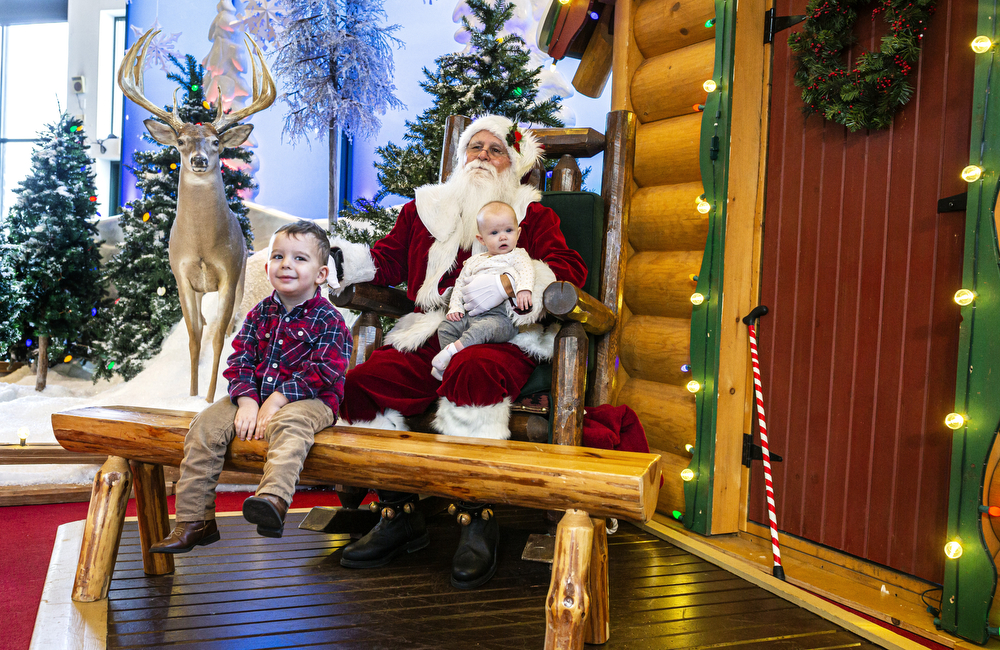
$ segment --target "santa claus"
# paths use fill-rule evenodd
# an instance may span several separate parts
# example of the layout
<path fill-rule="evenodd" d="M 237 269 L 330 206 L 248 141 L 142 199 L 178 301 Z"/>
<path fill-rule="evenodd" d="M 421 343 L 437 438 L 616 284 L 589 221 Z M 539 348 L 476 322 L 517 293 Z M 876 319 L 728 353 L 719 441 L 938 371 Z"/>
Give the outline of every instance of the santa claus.
<path fill-rule="evenodd" d="M 337 239 L 331 244 L 342 251 L 344 259 L 341 287 L 366 280 L 386 287 L 404 283 L 417 311 L 402 318 L 385 339 L 386 345 L 347 374 L 340 417 L 355 425 L 392 429 L 405 429 L 404 416 L 420 414 L 437 400 L 434 428 L 444 435 L 507 439 L 510 407 L 539 361 L 551 359 L 555 325 L 547 330 L 538 322 L 544 313 L 541 297 L 546 285 L 560 279 L 582 287 L 588 270 L 579 254 L 567 247 L 556 213 L 540 204 L 540 191 L 520 182 L 542 155 L 536 137 L 502 116 L 487 116 L 474 120 L 459 139 L 457 170 L 447 182 L 417 188 L 414 200 L 404 205 L 392 231 L 371 248 Z M 476 214 L 487 202 L 504 201 L 514 209 L 522 232 L 517 245 L 527 251 L 536 269 L 532 311 L 515 317 L 520 332 L 510 343 L 471 345 L 454 355 L 440 382 L 431 376 L 431 360 L 440 350 L 436 331 L 446 314 L 451 289 L 466 258 L 486 250 L 477 240 Z M 340 564 L 356 569 L 383 566 L 400 553 L 417 551 L 430 543 L 422 513 L 413 506 L 417 495 L 378 491 L 382 520 L 368 535 L 345 548 Z M 453 561 L 452 584 L 460 588 L 477 588 L 495 573 L 499 530 L 488 504 L 457 504 L 463 526 L 460 544 Z M 465 308 L 471 317 L 496 306 L 514 294 L 511 287 L 494 276 L 475 277 L 465 292 Z"/>

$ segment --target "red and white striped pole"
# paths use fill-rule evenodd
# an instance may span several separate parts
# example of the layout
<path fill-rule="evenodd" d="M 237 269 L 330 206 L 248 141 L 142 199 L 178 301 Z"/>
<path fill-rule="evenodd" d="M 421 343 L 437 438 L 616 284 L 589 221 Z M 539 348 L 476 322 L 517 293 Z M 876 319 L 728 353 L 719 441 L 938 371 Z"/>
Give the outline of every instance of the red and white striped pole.
<path fill-rule="evenodd" d="M 779 540 L 776 519 L 775 499 L 771 471 L 769 447 L 763 402 L 762 387 L 757 347 L 755 322 L 762 316 L 768 314 L 767 306 L 760 305 L 753 310 L 742 320 L 749 328 L 750 349 L 754 381 L 755 398 L 758 420 L 765 480 L 766 495 L 771 537 L 773 560 L 773 567 L 772 574 L 783 581 L 785 577 L 781 562 Z"/>

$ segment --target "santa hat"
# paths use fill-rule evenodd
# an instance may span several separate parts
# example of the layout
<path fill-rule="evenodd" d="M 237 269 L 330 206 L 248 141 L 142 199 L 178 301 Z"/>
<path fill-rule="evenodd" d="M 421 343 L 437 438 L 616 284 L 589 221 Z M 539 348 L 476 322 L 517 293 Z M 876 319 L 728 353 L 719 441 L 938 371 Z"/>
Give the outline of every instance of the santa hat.
<path fill-rule="evenodd" d="M 496 115 L 488 115 L 474 120 L 463 132 L 459 141 L 457 153 L 459 164 L 463 165 L 466 158 L 466 151 L 472 137 L 476 134 L 485 130 L 497 137 L 505 146 L 513 168 L 518 178 L 522 177 L 530 171 L 542 156 L 542 148 L 536 137 L 529 131 L 518 126 L 511 120 L 505 117 Z"/>

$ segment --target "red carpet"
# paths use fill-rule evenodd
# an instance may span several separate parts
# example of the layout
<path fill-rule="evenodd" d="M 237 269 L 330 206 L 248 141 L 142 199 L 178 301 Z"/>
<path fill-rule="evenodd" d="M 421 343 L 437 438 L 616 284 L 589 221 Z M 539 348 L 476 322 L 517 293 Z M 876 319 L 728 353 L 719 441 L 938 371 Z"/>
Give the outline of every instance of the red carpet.
<path fill-rule="evenodd" d="M 0 645 L 5 650 L 28 650 L 58 525 L 87 518 L 88 503 L 84 503 L 6 507 L 0 508 L 0 599 L 0 610 L 5 613 L 0 619 Z M 297 492 L 291 508 L 340 505 L 333 488 L 315 488 Z M 242 492 L 219 492 L 217 498 L 217 512 L 241 511 L 243 501 L 251 494 Z M 134 500 L 129 503 L 128 516 L 135 516 Z M 174 496 L 168 498 L 170 514 L 174 514 Z"/>

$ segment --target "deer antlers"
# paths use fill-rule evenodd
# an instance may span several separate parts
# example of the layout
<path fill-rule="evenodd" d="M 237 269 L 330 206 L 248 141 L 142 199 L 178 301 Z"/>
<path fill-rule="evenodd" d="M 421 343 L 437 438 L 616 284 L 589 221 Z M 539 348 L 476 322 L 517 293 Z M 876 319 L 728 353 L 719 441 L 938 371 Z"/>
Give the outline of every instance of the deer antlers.
<path fill-rule="evenodd" d="M 142 35 L 128 50 L 118 72 L 118 83 L 126 97 L 152 113 L 157 118 L 169 125 L 176 132 L 184 125 L 177 110 L 176 89 L 174 94 L 172 111 L 165 110 L 154 104 L 144 96 L 143 83 L 143 71 L 146 53 L 153 38 L 161 32 L 150 29 Z M 222 113 L 222 101 L 220 89 L 216 116 L 211 124 L 219 133 L 239 121 L 270 106 L 276 98 L 276 87 L 264 61 L 263 54 L 259 46 L 248 37 L 244 36 L 251 59 L 253 92 L 251 104 L 243 109 L 226 114 Z"/>

